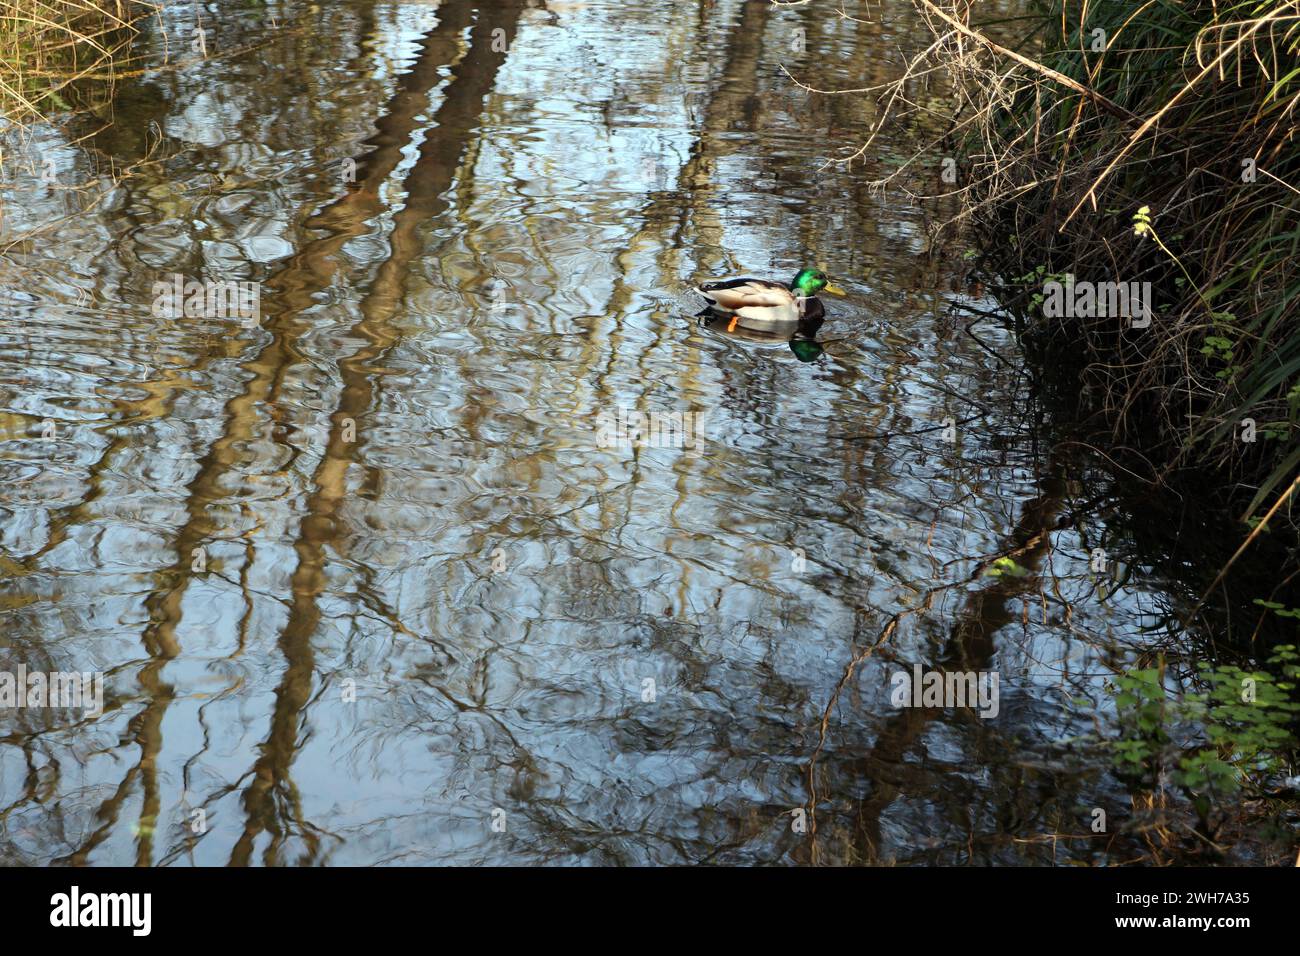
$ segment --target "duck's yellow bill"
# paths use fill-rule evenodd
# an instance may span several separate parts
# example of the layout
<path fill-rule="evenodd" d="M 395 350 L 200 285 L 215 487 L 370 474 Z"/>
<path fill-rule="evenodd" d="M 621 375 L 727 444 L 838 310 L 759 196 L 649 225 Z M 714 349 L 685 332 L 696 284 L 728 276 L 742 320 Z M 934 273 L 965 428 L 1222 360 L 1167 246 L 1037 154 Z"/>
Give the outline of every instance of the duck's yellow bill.
<path fill-rule="evenodd" d="M 847 292 L 840 287 L 832 283 L 829 283 L 823 287 L 825 292 L 840 296 L 846 296 Z"/>

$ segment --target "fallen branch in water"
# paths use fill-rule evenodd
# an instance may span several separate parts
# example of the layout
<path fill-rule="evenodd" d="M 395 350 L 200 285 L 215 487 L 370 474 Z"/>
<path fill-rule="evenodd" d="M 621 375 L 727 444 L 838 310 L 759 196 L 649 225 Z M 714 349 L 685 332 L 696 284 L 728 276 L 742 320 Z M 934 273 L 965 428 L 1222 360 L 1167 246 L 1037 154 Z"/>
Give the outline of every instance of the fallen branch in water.
<path fill-rule="evenodd" d="M 1220 583 L 1237 560 L 1250 546 L 1256 538 L 1266 527 L 1269 521 L 1281 506 L 1285 503 L 1300 484 L 1300 477 L 1297 477 L 1284 493 L 1279 497 L 1268 511 L 1256 524 L 1250 533 L 1221 569 L 1215 578 L 1200 597 L 1196 604 L 1186 616 L 1185 623 L 1189 621 L 1204 605 L 1210 594 Z"/>

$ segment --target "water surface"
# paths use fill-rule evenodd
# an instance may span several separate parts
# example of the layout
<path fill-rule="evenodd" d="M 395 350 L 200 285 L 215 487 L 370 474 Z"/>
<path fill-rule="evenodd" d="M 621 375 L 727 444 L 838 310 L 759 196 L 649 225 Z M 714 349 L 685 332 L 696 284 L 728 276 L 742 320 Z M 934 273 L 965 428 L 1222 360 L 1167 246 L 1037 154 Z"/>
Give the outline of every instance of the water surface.
<path fill-rule="evenodd" d="M 928 41 L 909 1 L 888 0 L 854 23 L 824 4 L 779 8 L 764 1 L 358 3 L 203 5 L 206 58 L 187 49 L 200 7 L 171 3 L 140 40 L 156 68 L 120 83 L 112 114 L 29 128 L 6 151 L 0 340 L 0 656 L 6 668 L 105 672 L 104 714 L 16 708 L 0 714 L 0 860 L 40 864 L 1039 863 L 1105 859 L 1109 844 L 1090 832 L 1091 808 L 1125 801 L 1099 761 L 1078 758 L 1067 741 L 1094 730 L 1106 678 L 1168 596 L 1140 574 L 1109 596 L 1088 563 L 1105 523 L 1073 505 L 1088 486 L 1087 462 L 1048 451 L 1027 418 L 1017 348 L 964 277 L 963 247 L 933 245 L 930 222 L 904 186 L 940 189 L 939 166 L 872 191 L 929 133 L 924 126 L 887 128 L 850 164 L 878 118 L 871 97 L 808 95 L 785 72 L 823 89 L 864 87 L 897 76 L 901 52 Z M 734 272 L 789 278 L 802 264 L 823 264 L 851 294 L 831 301 L 816 358 L 698 324 L 690 285 Z M 891 707 L 890 675 L 915 665 L 999 674 L 1000 713 Z M 261 282 L 261 321 L 153 315 L 153 283 L 174 276 Z M 601 448 L 598 416 L 613 409 L 703 415 L 704 447 Z M 1028 575 L 990 578 L 982 561 L 1009 550 Z"/>

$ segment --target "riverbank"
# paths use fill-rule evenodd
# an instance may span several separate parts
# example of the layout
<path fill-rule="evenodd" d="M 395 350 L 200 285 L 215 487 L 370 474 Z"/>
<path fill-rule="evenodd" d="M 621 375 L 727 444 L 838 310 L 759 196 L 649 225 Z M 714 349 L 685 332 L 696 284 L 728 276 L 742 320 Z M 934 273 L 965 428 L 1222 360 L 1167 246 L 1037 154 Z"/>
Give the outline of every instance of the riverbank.
<path fill-rule="evenodd" d="M 1010 313 L 1055 441 L 1088 446 L 1111 464 L 1133 500 L 1149 496 L 1151 520 L 1134 522 L 1133 552 L 1168 556 L 1160 571 L 1187 586 L 1174 652 L 1201 671 L 1193 708 L 1212 730 L 1199 750 L 1163 728 L 1182 704 L 1168 694 L 1164 656 L 1152 657 L 1120 679 L 1121 768 L 1137 801 L 1181 793 L 1199 820 L 1195 830 L 1214 844 L 1230 831 L 1260 827 L 1256 814 L 1294 754 L 1291 649 L 1296 637 L 1300 533 L 1292 499 L 1300 466 L 1300 256 L 1300 155 L 1293 142 L 1300 99 L 1300 4 L 1293 2 L 1143 4 L 1047 0 L 1016 20 L 967 2 L 915 1 L 936 42 L 910 61 L 900 90 L 936 71 L 951 79 L 957 100 L 941 150 L 938 210 L 957 202 L 949 223 L 969 226 L 979 253 L 975 267 Z M 1254 666 L 1249 681 L 1280 681 L 1273 714 L 1237 686 L 1247 678 L 1227 661 Z M 1213 709 L 1214 701 L 1277 734 L 1266 744 Z"/>
<path fill-rule="evenodd" d="M 1291 0 L 1264 3 L 1098 4 L 1053 0 L 1019 21 L 981 23 L 971 4 L 916 0 L 937 41 L 909 72 L 940 65 L 954 77 L 958 100 L 947 145 L 957 154 L 947 196 L 961 198 L 963 214 L 977 224 L 983 260 L 1036 365 L 1046 369 L 1044 388 L 1069 417 L 1091 423 L 1090 439 L 1149 482 L 1191 495 L 1198 508 L 1228 511 L 1238 523 L 1230 551 L 1216 570 L 1229 571 L 1242 541 L 1267 554 L 1274 571 L 1279 556 L 1293 560 L 1300 528 L 1289 505 L 1300 460 L 1300 276 L 1296 246 L 1300 239 L 1300 153 L 1293 144 L 1300 79 L 1293 67 L 1300 31 L 1300 5 Z M 1286 575 L 1269 603 L 1295 595 Z"/>

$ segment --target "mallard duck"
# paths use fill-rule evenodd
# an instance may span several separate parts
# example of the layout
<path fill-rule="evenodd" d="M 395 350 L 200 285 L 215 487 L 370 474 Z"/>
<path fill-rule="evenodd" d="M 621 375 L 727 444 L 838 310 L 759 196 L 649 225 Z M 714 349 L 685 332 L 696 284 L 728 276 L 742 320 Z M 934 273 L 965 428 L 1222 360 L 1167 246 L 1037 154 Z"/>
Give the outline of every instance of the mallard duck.
<path fill-rule="evenodd" d="M 732 331 L 738 325 L 758 331 L 784 330 L 797 325 L 800 321 L 818 320 L 824 317 L 825 309 L 815 295 L 822 290 L 839 295 L 846 294 L 833 284 L 825 273 L 814 268 L 802 268 L 788 285 L 765 279 L 741 278 L 702 283 L 695 290 L 709 302 L 709 308 L 732 317 L 727 331 Z"/>

